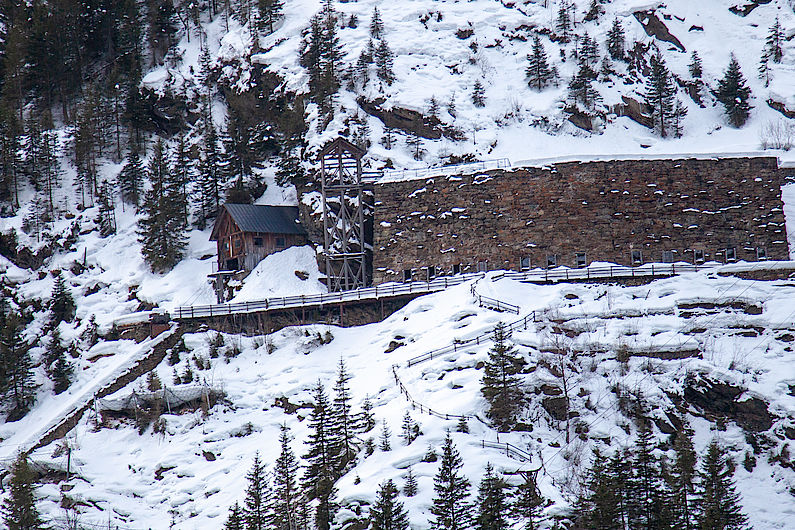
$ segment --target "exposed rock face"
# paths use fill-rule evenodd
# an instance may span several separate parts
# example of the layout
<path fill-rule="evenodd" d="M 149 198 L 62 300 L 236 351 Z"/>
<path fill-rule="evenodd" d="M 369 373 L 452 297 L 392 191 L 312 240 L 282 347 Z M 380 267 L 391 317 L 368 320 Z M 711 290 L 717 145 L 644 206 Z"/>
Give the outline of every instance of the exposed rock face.
<path fill-rule="evenodd" d="M 755 9 L 760 5 L 769 4 L 772 0 L 751 0 L 744 3 L 741 2 L 736 5 L 729 7 L 729 11 L 737 15 L 744 17 L 751 13 Z"/>
<path fill-rule="evenodd" d="M 643 27 L 646 33 L 650 36 L 654 37 L 659 40 L 667 42 L 673 45 L 682 52 L 686 51 L 684 46 L 668 29 L 662 21 L 658 18 L 652 9 L 647 11 L 638 11 L 633 14 Z"/>
<path fill-rule="evenodd" d="M 518 269 L 523 258 L 533 266 L 546 266 L 548 257 L 554 257 L 557 265 L 578 266 L 576 253 L 585 253 L 584 262 L 607 261 L 630 266 L 634 250 L 644 262 L 663 262 L 663 252 L 672 252 L 673 259 L 693 262 L 697 249 L 705 260 L 726 260 L 725 249 L 734 248 L 737 259 L 755 261 L 757 248 L 766 249 L 768 259 L 788 259 L 780 182 L 788 170 L 779 170 L 774 157 L 698 160 L 633 160 L 559 164 L 541 167 L 375 184 L 374 255 L 374 283 L 403 279 L 404 271 L 413 270 L 414 279 L 425 279 L 422 268 L 433 266 L 437 275 L 454 270 L 473 271 L 478 267 Z"/>
<path fill-rule="evenodd" d="M 724 382 L 710 380 L 700 376 L 695 376 L 686 386 L 684 392 L 684 398 L 686 402 L 708 416 L 721 417 L 732 420 L 744 429 L 755 432 L 761 432 L 770 429 L 773 424 L 773 416 L 769 413 L 767 403 L 757 397 L 747 397 L 743 388 L 736 387 Z"/>
<path fill-rule="evenodd" d="M 653 130 L 654 124 L 651 115 L 652 109 L 646 104 L 626 96 L 622 96 L 622 104 L 618 104 L 611 107 L 610 111 L 618 116 L 628 117 L 638 123 Z"/>
<path fill-rule="evenodd" d="M 441 124 L 438 119 L 430 117 L 425 117 L 422 113 L 409 109 L 394 107 L 388 110 L 381 107 L 385 100 L 380 100 L 370 101 L 360 98 L 358 102 L 361 108 L 367 113 L 378 118 L 388 127 L 396 128 L 408 133 L 412 133 L 423 138 L 430 139 L 439 139 L 442 135 Z"/>
<path fill-rule="evenodd" d="M 767 105 L 771 108 L 779 112 L 786 117 L 791 119 L 795 117 L 795 112 L 787 107 L 785 103 L 784 103 L 771 98 L 767 100 Z"/>

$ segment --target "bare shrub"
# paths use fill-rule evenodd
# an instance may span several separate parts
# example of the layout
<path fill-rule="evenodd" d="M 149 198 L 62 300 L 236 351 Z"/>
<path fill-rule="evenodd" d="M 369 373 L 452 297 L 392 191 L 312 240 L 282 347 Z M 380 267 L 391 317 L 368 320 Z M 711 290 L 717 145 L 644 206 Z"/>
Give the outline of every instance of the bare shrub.
<path fill-rule="evenodd" d="M 760 142 L 762 150 L 771 149 L 779 149 L 787 151 L 792 148 L 795 137 L 795 125 L 786 120 L 780 119 L 778 120 L 772 120 L 766 123 L 760 130 Z"/>

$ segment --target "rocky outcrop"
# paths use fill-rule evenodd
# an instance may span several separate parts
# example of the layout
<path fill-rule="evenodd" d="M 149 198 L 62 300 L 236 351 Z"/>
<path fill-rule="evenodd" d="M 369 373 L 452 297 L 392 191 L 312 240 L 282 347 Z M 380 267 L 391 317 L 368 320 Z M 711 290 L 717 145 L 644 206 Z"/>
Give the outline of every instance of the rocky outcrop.
<path fill-rule="evenodd" d="M 668 29 L 662 21 L 658 18 L 653 10 L 638 11 L 633 14 L 643 27 L 646 33 L 650 36 L 662 41 L 667 42 L 675 46 L 679 51 L 683 52 L 687 51 L 684 46 Z"/>
<path fill-rule="evenodd" d="M 739 3 L 733 6 L 729 7 L 729 11 L 739 16 L 745 17 L 749 14 L 760 5 L 769 4 L 772 0 L 751 0 L 744 3 Z"/>
<path fill-rule="evenodd" d="M 705 416 L 711 419 L 722 418 L 732 420 L 739 426 L 747 431 L 758 432 L 766 431 L 772 427 L 774 418 L 769 412 L 767 403 L 761 399 L 746 395 L 746 389 L 724 382 L 712 380 L 702 376 L 694 376 L 688 380 L 684 390 L 684 399 L 686 403 Z"/>
<path fill-rule="evenodd" d="M 651 110 L 648 105 L 627 96 L 622 96 L 622 103 L 615 105 L 610 108 L 610 112 L 622 117 L 627 117 L 640 124 L 651 129 L 655 126 L 651 114 Z"/>

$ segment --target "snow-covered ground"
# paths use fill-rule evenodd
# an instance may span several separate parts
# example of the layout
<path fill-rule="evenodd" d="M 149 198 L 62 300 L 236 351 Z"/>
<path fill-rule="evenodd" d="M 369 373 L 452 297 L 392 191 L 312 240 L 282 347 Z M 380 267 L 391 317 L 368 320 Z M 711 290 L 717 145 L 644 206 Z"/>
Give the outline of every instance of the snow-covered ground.
<path fill-rule="evenodd" d="M 167 528 L 173 520 L 177 529 L 220 528 L 230 505 L 243 497 L 246 473 L 257 450 L 266 463 L 277 457 L 279 425 L 286 423 L 291 427 L 297 454 L 305 451 L 307 407 L 290 414 L 276 404 L 279 397 L 297 405 L 311 403 L 310 389 L 319 379 L 330 389 L 341 358 L 353 376 L 350 384 L 357 410 L 369 395 L 378 421 L 386 420 L 392 432 L 392 450 L 361 459 L 338 484 L 343 504 L 371 503 L 378 482 L 392 477 L 401 486 L 409 465 L 419 479 L 420 494 L 405 500 L 414 528 L 426 528 L 436 464 L 421 462 L 429 446 L 439 447 L 447 431 L 457 424 L 411 410 L 393 382 L 393 365 L 414 399 L 441 412 L 484 417 L 485 404 L 479 392 L 480 364 L 486 357 L 488 345 L 448 355 L 408 368 L 405 362 L 414 356 L 518 317 L 477 307 L 467 284 L 415 300 L 381 323 L 352 328 L 319 325 L 286 328 L 264 339 L 225 335 L 225 345 L 207 370 L 198 370 L 188 357 L 208 358 L 212 332 L 185 336 L 190 352 L 173 368 L 164 363 L 157 369 L 160 379 L 170 388 L 174 371 L 181 374 L 189 363 L 202 382 L 227 392 L 226 402 L 215 406 L 206 418 L 201 411 L 165 415 L 166 434 L 138 433 L 133 425 L 112 420 L 96 432 L 86 417 L 66 438 L 72 450 L 71 497 L 86 502 L 82 520 L 101 524 L 109 519 L 131 528 Z M 532 369 L 522 378 L 531 398 L 525 415 L 534 431 L 499 434 L 499 441 L 513 443 L 535 456 L 533 462 L 516 461 L 497 450 L 481 448 L 481 440 L 497 441 L 498 434 L 480 419 L 469 420 L 470 434 L 453 432 L 453 439 L 464 457 L 464 472 L 476 484 L 487 461 L 503 472 L 537 468 L 543 458 L 546 473 L 541 473 L 541 492 L 555 502 L 546 511 L 549 516 L 563 511 L 576 488 L 576 476 L 596 446 L 608 451 L 631 443 L 634 424 L 619 412 L 612 389 L 617 385 L 640 391 L 649 406 L 650 417 L 666 420 L 665 411 L 674 411 L 671 396 L 681 396 L 687 375 L 698 374 L 749 389 L 746 395 L 764 398 L 777 419 L 772 430 L 776 432 L 795 414 L 795 400 L 786 389 L 795 382 L 795 353 L 782 335 L 795 327 L 795 291 L 789 281 L 757 282 L 697 273 L 636 287 L 573 285 L 536 286 L 505 279 L 494 282 L 487 278 L 478 282 L 477 292 L 521 305 L 522 317 L 536 310 L 577 331 L 576 338 L 564 339 L 539 322 L 511 338 Z M 764 455 L 751 473 L 738 466 L 736 480 L 753 527 L 759 530 L 787 528 L 795 509 L 789 490 L 795 483 L 793 471 L 768 463 Z M 544 385 L 559 386 L 561 380 L 545 367 L 555 360 L 548 345 L 561 340 L 578 353 L 572 385 L 572 408 L 580 412 L 579 425 L 588 425 L 588 436 L 565 445 L 564 426 L 545 413 L 535 392 Z M 724 432 L 702 418 L 687 416 L 696 431 L 696 444 L 699 451 L 715 436 L 728 446 L 735 461 L 741 460 L 747 447 L 744 432 L 730 421 Z M 728 309 L 687 318 L 676 311 L 677 303 L 744 301 L 762 306 L 759 316 Z M 398 439 L 402 418 L 407 411 L 420 424 L 423 435 L 408 447 Z M 57 517 L 61 491 L 58 484 L 45 484 L 40 490 L 47 515 Z M 686 350 L 696 346 L 704 357 L 664 361 L 645 356 L 656 350 Z M 53 446 L 36 451 L 33 460 L 63 468 L 67 457 L 53 456 Z M 619 345 L 637 353 L 624 367 L 614 358 Z M 225 361 L 224 352 L 236 346 L 243 352 Z M 772 455 L 787 442 L 773 437 Z M 744 336 L 737 330 L 764 329 L 756 336 Z M 362 437 L 380 437 L 380 426 Z M 327 332 L 334 336 L 330 343 L 322 344 Z M 386 354 L 394 340 L 398 347 Z"/>

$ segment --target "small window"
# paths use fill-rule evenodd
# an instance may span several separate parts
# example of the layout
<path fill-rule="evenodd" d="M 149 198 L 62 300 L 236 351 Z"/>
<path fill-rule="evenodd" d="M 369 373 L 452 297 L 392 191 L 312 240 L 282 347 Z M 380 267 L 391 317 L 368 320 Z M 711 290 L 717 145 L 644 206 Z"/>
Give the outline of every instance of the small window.
<path fill-rule="evenodd" d="M 261 237 L 254 237 L 253 242 L 254 242 L 254 246 L 258 247 L 262 247 L 263 245 L 263 238 Z"/>
<path fill-rule="evenodd" d="M 530 270 L 531 266 L 531 261 L 529 256 L 522 256 L 520 259 L 520 271 L 526 271 Z"/>
<path fill-rule="evenodd" d="M 457 275 L 461 273 L 461 265 L 459 264 L 453 264 L 452 269 L 452 273 L 453 275 Z"/>
<path fill-rule="evenodd" d="M 732 262 L 737 261 L 736 252 L 736 248 L 734 247 L 729 247 L 725 249 L 725 258 L 726 262 Z"/>
<path fill-rule="evenodd" d="M 638 266 L 643 264 L 642 254 L 642 250 L 632 250 L 631 253 L 631 258 L 632 266 Z"/>
<path fill-rule="evenodd" d="M 488 269 L 488 262 L 486 261 L 479 261 L 477 264 L 477 272 L 486 272 Z"/>
<path fill-rule="evenodd" d="M 557 255 L 553 254 L 549 255 L 547 255 L 547 268 L 552 268 L 557 266 Z"/>
<path fill-rule="evenodd" d="M 276 247 L 279 248 L 283 248 L 286 246 L 285 239 L 284 237 L 276 237 Z"/>
<path fill-rule="evenodd" d="M 694 252 L 694 263 L 697 264 L 702 264 L 705 262 L 705 258 L 704 251 L 699 249 L 695 249 Z"/>
<path fill-rule="evenodd" d="M 412 269 L 405 269 L 403 272 L 403 281 L 406 282 L 411 282 L 413 274 L 412 273 Z"/>
<path fill-rule="evenodd" d="M 427 269 L 427 280 L 429 281 L 435 278 L 436 276 L 436 270 L 435 266 L 428 266 Z"/>
<path fill-rule="evenodd" d="M 764 247 L 757 247 L 756 250 L 757 261 L 762 261 L 767 260 L 766 248 Z"/>
<path fill-rule="evenodd" d="M 575 253 L 575 257 L 576 267 L 579 268 L 583 268 L 587 266 L 587 256 L 585 252 L 577 252 Z"/>
<path fill-rule="evenodd" d="M 674 256 L 673 251 L 669 250 L 664 250 L 662 253 L 662 262 L 665 263 L 673 263 L 674 261 Z"/>

